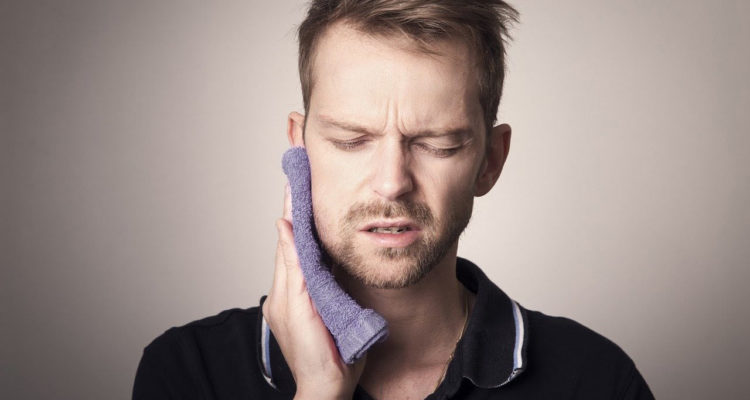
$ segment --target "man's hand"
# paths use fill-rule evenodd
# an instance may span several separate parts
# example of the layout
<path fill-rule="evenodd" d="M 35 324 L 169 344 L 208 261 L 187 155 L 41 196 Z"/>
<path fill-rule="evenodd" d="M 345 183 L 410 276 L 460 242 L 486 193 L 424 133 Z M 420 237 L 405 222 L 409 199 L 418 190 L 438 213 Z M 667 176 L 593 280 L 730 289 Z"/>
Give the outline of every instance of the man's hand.
<path fill-rule="evenodd" d="M 295 399 L 351 399 L 365 365 L 365 356 L 353 365 L 347 365 L 341 358 L 331 335 L 325 326 L 308 294 L 296 252 L 292 228 L 291 205 L 291 196 L 287 184 L 284 202 L 284 216 L 277 221 L 278 239 L 276 254 L 274 278 L 271 290 L 263 306 L 263 314 L 273 333 L 292 372 L 297 388 Z"/>

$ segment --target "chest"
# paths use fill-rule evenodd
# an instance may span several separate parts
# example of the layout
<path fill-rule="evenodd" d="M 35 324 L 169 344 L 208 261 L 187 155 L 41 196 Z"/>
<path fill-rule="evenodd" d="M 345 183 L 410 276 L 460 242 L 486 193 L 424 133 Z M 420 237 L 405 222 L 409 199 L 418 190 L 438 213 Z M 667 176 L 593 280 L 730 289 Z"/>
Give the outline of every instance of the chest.
<path fill-rule="evenodd" d="M 372 374 L 363 376 L 360 380 L 359 384 L 373 399 L 380 400 L 385 399 L 392 400 L 421 400 L 433 393 L 442 374 L 442 368 L 435 368 L 425 371 L 414 372 L 398 374 L 393 372 L 389 372 L 376 376 Z"/>

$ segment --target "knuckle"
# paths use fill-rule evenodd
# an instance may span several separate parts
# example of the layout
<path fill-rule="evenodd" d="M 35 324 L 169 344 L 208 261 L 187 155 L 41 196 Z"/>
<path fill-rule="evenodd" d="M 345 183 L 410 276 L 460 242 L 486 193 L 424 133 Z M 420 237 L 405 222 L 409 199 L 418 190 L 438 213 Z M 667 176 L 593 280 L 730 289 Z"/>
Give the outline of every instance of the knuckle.
<path fill-rule="evenodd" d="M 297 264 L 297 263 L 285 257 L 284 264 L 287 269 L 292 269 L 296 268 Z"/>

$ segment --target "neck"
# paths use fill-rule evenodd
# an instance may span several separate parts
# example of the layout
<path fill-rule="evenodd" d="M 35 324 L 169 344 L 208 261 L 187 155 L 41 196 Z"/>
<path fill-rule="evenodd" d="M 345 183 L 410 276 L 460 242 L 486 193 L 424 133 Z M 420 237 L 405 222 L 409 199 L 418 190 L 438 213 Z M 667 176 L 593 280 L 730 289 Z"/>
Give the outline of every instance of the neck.
<path fill-rule="evenodd" d="M 351 296 L 362 306 L 376 311 L 388 321 L 389 336 L 386 341 L 374 345 L 368 352 L 367 365 L 380 364 L 404 368 L 427 367 L 442 367 L 455 347 L 467 316 L 466 307 L 471 298 L 468 291 L 456 278 L 456 244 L 440 262 L 419 282 L 406 288 L 398 289 L 381 289 L 365 287 L 361 282 L 339 272 L 337 278 Z"/>

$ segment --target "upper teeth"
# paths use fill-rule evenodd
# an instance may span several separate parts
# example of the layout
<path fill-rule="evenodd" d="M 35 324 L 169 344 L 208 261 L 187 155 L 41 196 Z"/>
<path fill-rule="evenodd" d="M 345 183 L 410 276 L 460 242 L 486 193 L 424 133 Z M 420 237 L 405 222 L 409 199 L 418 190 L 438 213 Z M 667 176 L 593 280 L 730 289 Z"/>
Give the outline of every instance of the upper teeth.
<path fill-rule="evenodd" d="M 400 233 L 405 231 L 409 229 L 406 227 L 376 227 L 374 228 L 370 228 L 369 230 L 370 232 L 383 233 Z"/>

